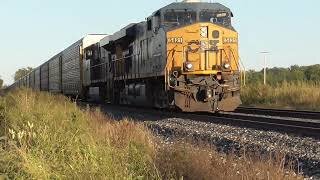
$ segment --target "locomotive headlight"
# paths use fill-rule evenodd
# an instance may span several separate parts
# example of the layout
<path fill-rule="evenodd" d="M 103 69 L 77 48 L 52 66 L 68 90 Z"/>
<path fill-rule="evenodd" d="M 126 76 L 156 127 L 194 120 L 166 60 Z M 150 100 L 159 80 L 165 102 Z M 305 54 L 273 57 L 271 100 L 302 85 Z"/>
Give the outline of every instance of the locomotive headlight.
<path fill-rule="evenodd" d="M 185 64 L 186 70 L 188 70 L 189 71 L 193 69 L 193 64 L 192 64 L 188 62 Z"/>
<path fill-rule="evenodd" d="M 230 69 L 231 67 L 232 66 L 228 63 L 225 63 L 224 66 L 225 69 Z"/>
<path fill-rule="evenodd" d="M 212 90 L 207 90 L 207 97 L 208 99 L 212 98 L 213 95 Z"/>

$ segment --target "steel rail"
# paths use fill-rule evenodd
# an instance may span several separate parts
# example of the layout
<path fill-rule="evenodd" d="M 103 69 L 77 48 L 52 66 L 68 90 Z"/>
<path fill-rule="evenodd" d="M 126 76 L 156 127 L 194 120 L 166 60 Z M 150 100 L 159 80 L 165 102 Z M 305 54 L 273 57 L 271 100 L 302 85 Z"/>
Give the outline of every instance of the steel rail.
<path fill-rule="evenodd" d="M 238 113 L 250 114 L 261 115 L 275 116 L 282 117 L 288 117 L 306 119 L 320 120 L 320 112 L 312 111 L 304 111 L 294 110 L 276 109 L 263 108 L 245 107 L 240 107 L 235 111 Z"/>
<path fill-rule="evenodd" d="M 178 113 L 178 117 L 183 118 L 187 118 L 193 120 L 211 123 L 216 123 L 229 125 L 233 125 L 241 127 L 271 131 L 276 131 L 282 133 L 292 134 L 304 137 L 312 137 L 320 139 L 320 122 L 301 119 L 294 119 L 274 117 L 260 116 L 255 115 L 255 116 L 243 114 L 231 113 L 214 114 L 202 113 Z"/>
<path fill-rule="evenodd" d="M 306 136 L 311 137 L 320 138 L 320 122 L 304 120 L 305 119 L 290 119 L 286 118 L 258 116 L 254 116 L 239 114 L 233 113 L 235 114 L 221 114 L 215 115 L 215 117 L 220 118 L 224 120 L 244 126 L 249 127 L 275 131 L 288 133 L 297 135 L 302 136 Z"/>
<path fill-rule="evenodd" d="M 111 105 L 99 104 L 103 107 L 104 111 L 108 109 L 108 107 L 116 107 L 116 110 L 124 113 L 123 117 L 130 117 L 137 121 L 157 121 L 168 118 L 179 118 L 208 123 L 214 123 L 237 126 L 247 128 L 257 129 L 258 130 L 273 131 L 295 135 L 304 137 L 311 137 L 315 138 L 320 139 L 320 121 L 313 120 L 307 119 L 302 119 L 286 117 L 281 117 L 258 115 L 234 113 L 220 113 L 216 114 L 206 113 L 189 113 L 173 111 L 161 110 L 149 108 L 130 107 L 130 106 Z M 148 115 L 148 118 L 140 119 L 139 115 L 136 119 L 135 115 L 139 114 L 144 116 Z"/>

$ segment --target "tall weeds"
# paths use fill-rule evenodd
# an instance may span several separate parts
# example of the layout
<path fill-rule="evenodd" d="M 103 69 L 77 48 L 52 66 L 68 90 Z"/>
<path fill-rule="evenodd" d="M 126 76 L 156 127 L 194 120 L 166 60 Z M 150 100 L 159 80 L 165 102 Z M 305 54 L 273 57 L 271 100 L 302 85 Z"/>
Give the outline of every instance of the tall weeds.
<path fill-rule="evenodd" d="M 208 147 L 195 146 L 189 143 L 178 142 L 167 144 L 156 138 L 142 125 L 128 120 L 117 122 L 106 116 L 98 110 L 94 111 L 82 111 L 73 103 L 63 96 L 54 96 L 47 93 L 34 92 L 30 90 L 20 90 L 0 99 L 0 178 L 19 179 L 173 179 L 230 179 L 267 179 L 296 179 L 300 177 L 282 167 L 281 162 L 271 159 L 269 161 L 248 159 L 234 155 L 225 155 L 217 152 Z"/>
<path fill-rule="evenodd" d="M 78 107 L 63 96 L 54 96 L 44 93 L 35 93 L 29 90 L 25 90 L 12 94 L 1 100 L 0 110 L 2 115 L 1 122 L 1 137 L 7 137 L 8 138 L 0 150 L 0 173 L 6 174 L 11 178 L 17 177 L 41 179 L 67 179 L 71 178 L 80 179 L 84 177 L 89 178 L 103 177 L 110 179 L 121 179 L 129 177 L 137 177 L 142 176 L 146 178 L 156 178 L 156 171 L 152 164 L 152 158 L 148 152 L 152 150 L 151 141 L 144 132 L 146 132 L 143 126 L 126 121 L 116 123 L 108 121 L 103 124 L 97 121 L 97 115 L 93 115 L 89 112 L 82 112 Z M 120 137 L 119 132 L 123 132 Z"/>
<path fill-rule="evenodd" d="M 243 88 L 241 93 L 241 97 L 244 104 L 245 105 L 259 106 L 279 108 L 303 109 L 308 110 L 320 110 L 320 83 L 311 83 L 303 82 L 291 83 L 283 82 L 285 83 L 278 84 L 274 86 L 265 86 L 262 84 L 249 85 Z"/>

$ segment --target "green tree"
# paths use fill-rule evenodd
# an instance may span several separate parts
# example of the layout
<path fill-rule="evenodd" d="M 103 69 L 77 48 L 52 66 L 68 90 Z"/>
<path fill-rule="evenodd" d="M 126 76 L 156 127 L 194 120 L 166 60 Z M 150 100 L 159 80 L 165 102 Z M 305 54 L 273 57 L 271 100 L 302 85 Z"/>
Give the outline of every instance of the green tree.
<path fill-rule="evenodd" d="M 292 83 L 299 82 L 307 81 L 310 82 L 315 82 L 319 83 L 320 81 L 320 65 L 305 66 L 301 66 L 295 65 L 288 68 L 276 68 L 278 67 L 271 68 L 267 70 L 267 83 L 270 85 L 276 85 L 280 83 L 280 84 L 284 82 L 294 82 Z M 251 84 L 253 85 L 264 82 L 263 81 L 263 70 L 260 71 L 250 70 L 247 73 L 247 84 Z"/>
<path fill-rule="evenodd" d="M 29 67 L 25 68 L 22 68 L 15 72 L 14 79 L 16 81 L 32 72 L 33 70 L 33 68 Z"/>
<path fill-rule="evenodd" d="M 290 72 L 286 74 L 288 74 L 288 78 L 286 79 L 290 82 L 291 81 L 298 82 L 305 81 L 306 79 L 305 75 L 304 70 L 297 68 L 291 67 Z"/>
<path fill-rule="evenodd" d="M 319 83 L 320 79 L 320 65 L 312 65 L 314 66 L 309 66 L 305 72 L 306 79 L 310 81 L 318 81 Z"/>

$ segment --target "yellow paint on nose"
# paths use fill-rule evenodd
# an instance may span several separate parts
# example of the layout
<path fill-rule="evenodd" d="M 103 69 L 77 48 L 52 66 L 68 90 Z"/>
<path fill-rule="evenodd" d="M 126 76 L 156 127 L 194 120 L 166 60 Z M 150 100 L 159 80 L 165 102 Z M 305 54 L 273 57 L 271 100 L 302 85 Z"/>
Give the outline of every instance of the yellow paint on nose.
<path fill-rule="evenodd" d="M 168 39 L 167 44 L 168 57 L 167 64 L 167 72 L 176 71 L 178 68 L 184 74 L 197 74 L 202 75 L 216 74 L 224 70 L 223 66 L 226 62 L 230 63 L 232 71 L 238 71 L 239 58 L 238 47 L 238 33 L 230 29 L 210 23 L 197 23 L 170 31 L 166 34 Z M 184 67 L 185 62 L 190 62 L 193 66 L 193 71 L 187 71 Z"/>

